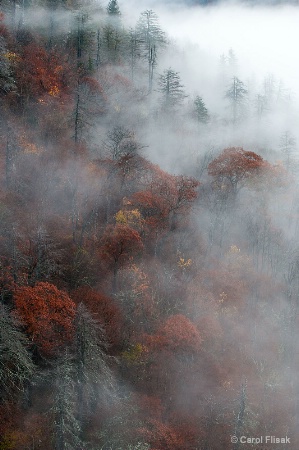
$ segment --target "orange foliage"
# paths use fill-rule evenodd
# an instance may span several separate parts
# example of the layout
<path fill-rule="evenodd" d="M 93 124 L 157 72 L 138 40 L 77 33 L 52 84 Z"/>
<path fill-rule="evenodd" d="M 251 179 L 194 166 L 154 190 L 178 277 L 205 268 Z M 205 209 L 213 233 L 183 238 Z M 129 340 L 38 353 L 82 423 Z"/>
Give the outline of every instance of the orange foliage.
<path fill-rule="evenodd" d="M 16 288 L 14 295 L 15 310 L 25 326 L 26 330 L 32 341 L 44 355 L 51 356 L 72 338 L 73 326 L 73 320 L 75 316 L 75 305 L 66 293 L 57 289 L 57 287 L 47 282 L 41 282 L 32 287 L 26 286 Z"/>
<path fill-rule="evenodd" d="M 48 53 L 44 48 L 32 43 L 23 48 L 23 52 L 18 61 L 16 67 L 16 79 L 19 90 L 22 94 L 31 97 L 39 97 L 37 101 L 44 102 L 43 97 L 46 93 L 51 97 L 59 97 L 62 90 L 66 89 L 65 78 L 68 67 L 61 65 L 62 56 L 57 54 L 53 51 Z"/>

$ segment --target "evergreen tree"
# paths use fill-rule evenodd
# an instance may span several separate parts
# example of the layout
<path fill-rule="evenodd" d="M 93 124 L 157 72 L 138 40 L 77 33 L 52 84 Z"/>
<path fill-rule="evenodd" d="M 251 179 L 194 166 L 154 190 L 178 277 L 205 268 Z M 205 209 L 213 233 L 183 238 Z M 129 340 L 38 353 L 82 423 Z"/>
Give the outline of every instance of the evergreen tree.
<path fill-rule="evenodd" d="M 279 146 L 284 156 L 284 162 L 285 166 L 288 171 L 295 171 L 296 167 L 294 166 L 296 166 L 294 158 L 294 154 L 296 150 L 296 140 L 289 131 L 287 131 L 281 136 L 280 140 L 280 144 Z"/>
<path fill-rule="evenodd" d="M 6 93 L 14 89 L 15 88 L 15 84 L 13 79 L 11 67 L 11 59 L 13 59 L 13 55 L 10 55 L 10 54 L 7 49 L 5 40 L 1 35 L 0 37 L 0 93 Z"/>
<path fill-rule="evenodd" d="M 105 352 L 107 345 L 104 333 L 102 329 L 86 308 L 82 302 L 78 307 L 75 323 L 75 329 L 76 335 L 74 364 L 76 383 L 78 420 L 82 431 L 82 438 L 84 433 L 84 425 L 93 408 L 97 405 L 99 398 L 104 398 L 107 394 L 112 392 L 112 374 L 108 365 L 108 358 Z"/>
<path fill-rule="evenodd" d="M 194 110 L 195 116 L 198 122 L 203 123 L 207 123 L 209 120 L 209 114 L 205 104 L 200 96 L 196 96 L 195 100 L 194 101 Z"/>
<path fill-rule="evenodd" d="M 137 24 L 137 28 L 138 38 L 143 44 L 144 50 L 144 56 L 148 63 L 148 74 L 149 92 L 153 91 L 152 90 L 154 70 L 157 64 L 157 55 L 159 47 L 164 45 L 166 41 L 165 34 L 159 26 L 158 17 L 154 11 L 150 10 L 145 10 L 141 15 Z"/>
<path fill-rule="evenodd" d="M 117 16 L 121 15 L 117 0 L 110 0 L 110 1 L 107 7 L 107 13 L 112 16 Z"/>
<path fill-rule="evenodd" d="M 179 73 L 174 71 L 173 69 L 169 68 L 163 72 L 163 74 L 159 76 L 158 85 L 158 91 L 162 93 L 163 99 L 163 108 L 167 109 L 171 108 L 175 108 L 176 106 L 180 105 L 183 100 L 187 97 L 184 91 L 184 87 L 181 83 Z"/>
<path fill-rule="evenodd" d="M 234 124 L 241 118 L 245 104 L 246 97 L 248 93 L 248 91 L 245 87 L 244 83 L 237 77 L 233 77 L 232 83 L 229 88 L 226 92 L 225 96 L 229 101 L 231 105 L 232 113 L 232 120 Z"/>
<path fill-rule="evenodd" d="M 68 352 L 65 352 L 64 356 L 58 360 L 54 373 L 54 393 L 53 404 L 49 414 L 52 418 L 53 434 L 53 448 L 56 450 L 62 450 L 85 449 L 86 447 L 81 438 L 81 425 L 77 417 L 76 404 L 76 395 L 74 379 L 75 378 L 74 361 Z"/>
<path fill-rule="evenodd" d="M 134 28 L 130 28 L 127 34 L 126 43 L 127 52 L 127 56 L 129 61 L 129 65 L 131 73 L 131 78 L 133 82 L 134 79 L 134 75 L 135 69 L 137 62 L 141 57 L 142 53 L 142 41 L 139 36 L 137 30 Z"/>
<path fill-rule="evenodd" d="M 7 307 L 0 303 L 0 387 L 0 401 L 4 400 L 6 397 L 14 395 L 23 388 L 25 384 L 29 381 L 34 371 L 34 366 L 32 362 L 30 354 L 27 349 L 28 342 L 20 330 L 20 324 L 16 318 L 8 311 Z"/>

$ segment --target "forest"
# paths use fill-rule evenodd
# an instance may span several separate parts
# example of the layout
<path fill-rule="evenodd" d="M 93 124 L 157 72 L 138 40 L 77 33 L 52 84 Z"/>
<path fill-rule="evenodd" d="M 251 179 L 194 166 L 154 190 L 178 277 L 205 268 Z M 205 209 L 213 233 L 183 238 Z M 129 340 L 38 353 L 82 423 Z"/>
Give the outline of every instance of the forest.
<path fill-rule="evenodd" d="M 299 204 L 297 132 L 299 108 L 292 88 L 270 73 L 251 75 L 233 48 L 224 48 L 214 61 L 208 51 L 189 42 L 187 50 L 162 26 L 166 19 L 149 7 L 139 10 L 116 0 L 99 3 L 95 0 L 1 0 L 0 8 L 0 450 L 180 450 L 299 449 L 299 398 Z M 255 437 L 264 437 L 263 445 L 256 445 Z M 187 6 L 195 13 L 203 8 Z"/>

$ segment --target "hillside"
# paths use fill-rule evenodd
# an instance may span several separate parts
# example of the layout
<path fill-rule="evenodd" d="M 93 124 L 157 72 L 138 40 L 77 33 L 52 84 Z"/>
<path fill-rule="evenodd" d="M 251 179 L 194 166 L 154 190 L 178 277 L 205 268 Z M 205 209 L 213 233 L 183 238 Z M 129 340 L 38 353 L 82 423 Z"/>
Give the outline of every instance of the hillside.
<path fill-rule="evenodd" d="M 162 27 L 158 15 L 150 9 L 142 12 L 133 28 L 116 0 L 104 5 L 91 1 L 34 0 L 23 2 L 1 1 L 0 37 L 0 450 L 35 450 L 205 450 L 257 448 L 260 443 L 294 450 L 299 448 L 298 421 L 298 333 L 299 253 L 298 164 L 296 138 L 291 127 L 298 117 L 289 91 L 268 75 L 260 85 L 239 77 L 237 55 L 229 48 L 199 81 L 197 92 L 188 89 L 174 63 L 188 59 Z M 266 137 L 281 131 L 277 148 L 271 147 Z M 263 436 L 263 442 L 250 440 Z M 266 440 L 273 435 L 280 441 Z"/>

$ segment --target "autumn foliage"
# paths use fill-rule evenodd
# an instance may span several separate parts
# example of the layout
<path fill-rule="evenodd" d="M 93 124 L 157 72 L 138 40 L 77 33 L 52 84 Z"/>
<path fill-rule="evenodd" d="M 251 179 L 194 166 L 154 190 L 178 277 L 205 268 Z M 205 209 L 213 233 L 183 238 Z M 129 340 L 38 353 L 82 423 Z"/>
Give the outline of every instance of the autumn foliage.
<path fill-rule="evenodd" d="M 213 177 L 214 177 L 215 181 L 219 187 L 236 190 L 248 179 L 256 177 L 269 168 L 269 164 L 259 155 L 251 151 L 246 151 L 241 147 L 231 147 L 223 150 L 221 154 L 208 165 L 208 174 Z"/>
<path fill-rule="evenodd" d="M 41 282 L 32 287 L 27 286 L 16 288 L 14 295 L 14 303 L 16 311 L 25 326 L 26 331 L 32 342 L 43 355 L 50 356 L 56 352 L 72 338 L 73 328 L 73 320 L 75 316 L 75 305 L 66 293 L 60 290 L 55 286 L 49 283 Z"/>
<path fill-rule="evenodd" d="M 157 334 L 161 340 L 162 346 L 163 348 L 167 348 L 172 351 L 199 351 L 201 344 L 201 337 L 199 332 L 195 325 L 186 317 L 181 314 L 171 316 L 165 320 L 165 322 L 161 325 L 157 331 Z"/>
<path fill-rule="evenodd" d="M 64 450 L 68 449 L 183 450 L 231 448 L 230 435 L 257 436 L 266 433 L 284 436 L 286 430 L 293 431 L 293 448 L 299 448 L 299 439 L 295 439 L 298 422 L 298 343 L 299 250 L 297 245 L 299 233 L 298 188 L 291 177 L 292 155 L 288 155 L 288 172 L 267 153 L 254 147 L 233 146 L 205 154 L 208 133 L 221 122 L 211 113 L 209 123 L 186 124 L 184 116 L 193 121 L 187 104 L 165 116 L 156 94 L 150 95 L 147 88 L 149 74 L 154 87 L 161 40 L 163 36 L 152 11 L 145 11 L 137 29 L 126 30 L 119 17 L 108 17 L 96 2 L 38 1 L 37 15 L 41 10 L 47 19 L 37 26 L 31 24 L 35 2 L 2 2 L 5 13 L 0 12 L 0 313 L 0 449 Z M 153 154 L 163 158 L 167 151 L 171 158 L 169 173 L 152 162 Z M 176 162 L 178 145 L 183 147 L 184 159 Z M 164 137 L 172 137 L 173 149 Z M 145 21 L 152 30 L 145 33 Z M 109 7 L 118 9 L 116 0 Z"/>

